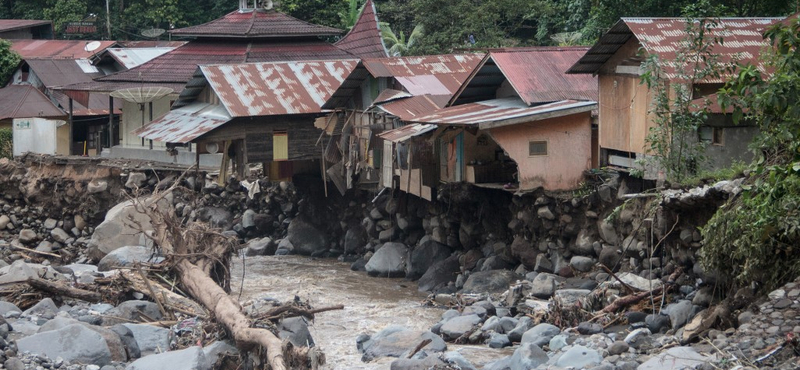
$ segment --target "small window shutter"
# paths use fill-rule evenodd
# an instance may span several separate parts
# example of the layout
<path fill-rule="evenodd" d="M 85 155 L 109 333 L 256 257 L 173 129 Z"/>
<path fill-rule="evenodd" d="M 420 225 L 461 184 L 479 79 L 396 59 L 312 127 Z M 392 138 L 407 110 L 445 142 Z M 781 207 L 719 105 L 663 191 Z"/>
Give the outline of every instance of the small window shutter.
<path fill-rule="evenodd" d="M 529 156 L 542 156 L 547 155 L 547 141 L 530 141 L 529 144 Z"/>
<path fill-rule="evenodd" d="M 288 134 L 284 131 L 275 131 L 273 134 L 273 161 L 283 161 L 288 160 Z"/>

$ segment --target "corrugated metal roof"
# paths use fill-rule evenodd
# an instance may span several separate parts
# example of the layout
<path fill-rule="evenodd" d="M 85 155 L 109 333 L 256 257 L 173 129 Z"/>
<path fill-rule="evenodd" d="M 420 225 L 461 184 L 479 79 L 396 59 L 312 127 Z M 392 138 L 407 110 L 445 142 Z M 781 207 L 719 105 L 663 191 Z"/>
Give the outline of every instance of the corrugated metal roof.
<path fill-rule="evenodd" d="M 387 57 L 388 53 L 382 38 L 375 5 L 372 0 L 367 0 L 360 15 L 358 20 L 348 33 L 341 39 L 335 43 L 336 46 L 352 54 L 361 58 L 374 58 Z"/>
<path fill-rule="evenodd" d="M 92 81 L 95 78 L 103 75 L 100 71 L 86 73 L 79 63 L 80 60 L 64 59 L 29 59 L 25 61 L 47 88 L 57 88 L 75 83 Z"/>
<path fill-rule="evenodd" d="M 430 83 L 429 87 L 438 91 L 445 91 L 448 98 L 456 91 L 480 62 L 483 56 L 479 54 L 450 54 L 433 56 L 376 58 L 363 59 L 322 108 L 331 109 L 343 107 L 368 77 L 392 77 L 407 84 L 402 87 L 412 94 L 433 94 L 430 90 L 426 89 L 426 82 Z"/>
<path fill-rule="evenodd" d="M 622 18 L 579 60 L 569 69 L 568 73 L 596 73 L 630 38 L 635 37 L 649 54 L 657 54 L 662 61 L 675 61 L 676 52 L 686 37 L 686 20 L 682 18 Z M 712 51 L 720 56 L 720 62 L 725 63 L 736 60 L 741 62 L 759 63 L 758 57 L 769 44 L 763 38 L 763 34 L 767 27 L 783 18 L 720 18 L 717 26 L 710 31 L 709 37 L 722 37 L 724 42 L 713 47 Z M 666 66 L 665 71 L 669 75 L 674 75 L 674 67 Z"/>
<path fill-rule="evenodd" d="M 443 88 L 453 95 L 481 60 L 484 55 L 476 54 L 449 54 L 446 55 L 420 56 L 366 59 L 362 61 L 365 67 L 373 77 L 393 77 L 399 80 L 403 79 L 409 83 L 422 85 L 436 81 L 434 88 Z M 420 80 L 428 78 L 419 76 L 432 76 L 426 81 Z M 437 95 L 430 92 L 422 92 Z"/>
<path fill-rule="evenodd" d="M 156 40 L 125 40 L 121 41 L 117 41 L 119 45 L 124 48 L 144 48 L 163 47 L 176 48 L 182 46 L 188 42 L 186 41 L 178 41 Z"/>
<path fill-rule="evenodd" d="M 413 118 L 409 120 L 410 122 L 455 125 L 476 125 L 480 128 L 484 128 L 489 125 L 495 126 L 504 121 L 510 121 L 515 122 L 519 119 L 525 118 L 525 122 L 537 120 L 537 116 L 548 118 L 583 112 L 588 112 L 595 108 L 597 104 L 592 101 L 585 101 L 565 100 L 531 107 L 519 98 L 503 98 L 460 105 L 444 108 L 432 114 Z"/>
<path fill-rule="evenodd" d="M 89 92 L 110 93 L 117 90 L 135 87 L 149 86 L 156 87 L 163 87 L 172 88 L 176 93 L 185 87 L 185 83 L 166 83 L 128 82 L 102 81 L 90 81 L 81 83 L 71 84 L 63 87 L 58 90 L 84 92 Z"/>
<path fill-rule="evenodd" d="M 208 82 L 232 117 L 241 117 L 292 114 L 319 113 L 320 108 L 357 64 L 357 60 L 339 60 L 334 61 L 263 63 L 231 65 L 213 65 L 200 67 Z"/>
<path fill-rule="evenodd" d="M 149 47 L 151 48 L 142 47 L 140 48 L 110 48 L 106 50 L 117 62 L 127 69 L 134 68 L 168 52 L 175 49 L 174 47 Z"/>
<path fill-rule="evenodd" d="M 409 120 L 414 117 L 429 114 L 443 107 L 435 102 L 427 95 L 418 95 L 394 100 L 387 102 L 378 104 L 377 107 L 382 110 L 403 120 Z"/>
<path fill-rule="evenodd" d="M 10 85 L 0 89 L 0 120 L 18 118 L 32 118 L 37 117 L 60 118 L 66 117 L 66 113 L 61 110 L 46 96 L 41 91 L 30 85 Z"/>
<path fill-rule="evenodd" d="M 228 122 L 231 118 L 222 106 L 205 103 L 193 103 L 180 108 L 174 109 L 163 116 L 153 121 L 147 125 L 132 132 L 143 138 L 161 142 L 176 143 L 188 143 L 217 128 Z"/>
<path fill-rule="evenodd" d="M 87 52 L 85 49 L 86 45 L 93 41 L 81 40 L 29 40 L 13 40 L 11 49 L 18 53 L 24 59 L 43 58 L 56 59 L 88 59 L 102 52 L 107 48 L 117 45 L 115 41 L 98 41 L 100 45 L 97 49 Z"/>
<path fill-rule="evenodd" d="M 179 94 L 184 86 L 191 78 L 199 65 L 226 64 L 235 64 L 251 62 L 264 62 L 302 60 L 323 60 L 350 59 L 352 56 L 330 44 L 321 41 L 277 42 L 266 43 L 226 41 L 199 40 L 188 43 L 137 67 L 99 78 L 96 84 L 69 87 L 68 89 L 90 89 L 90 91 L 113 91 L 113 89 L 101 86 L 107 83 L 118 86 L 132 83 L 157 85 L 171 87 Z"/>
<path fill-rule="evenodd" d="M 539 103 L 566 100 L 596 100 L 598 92 L 597 78 L 589 75 L 568 75 L 564 72 L 589 49 L 585 47 L 531 47 L 518 49 L 510 48 L 491 51 L 454 96 L 451 101 L 454 105 L 496 98 L 497 91 L 506 80 L 523 101 L 530 105 Z"/>
<path fill-rule="evenodd" d="M 412 94 L 402 91 L 391 89 L 386 89 L 381 92 L 378 96 L 372 103 L 372 105 L 375 105 L 388 102 L 390 101 L 413 96 Z"/>
<path fill-rule="evenodd" d="M 274 10 L 252 9 L 243 11 L 237 10 L 204 24 L 172 30 L 169 32 L 175 36 L 182 36 L 212 38 L 279 38 L 305 36 L 303 37 L 335 36 L 340 35 L 342 31 L 334 28 L 308 23 Z"/>
<path fill-rule="evenodd" d="M 414 137 L 420 136 L 433 131 L 438 127 L 434 124 L 409 124 L 407 125 L 380 133 L 377 136 L 385 140 L 392 142 L 403 142 Z"/>
<path fill-rule="evenodd" d="M 52 22 L 48 20 L 34 20 L 12 19 L 0 19 L 0 32 L 4 32 L 16 30 L 26 28 L 47 25 L 51 25 L 52 27 Z"/>

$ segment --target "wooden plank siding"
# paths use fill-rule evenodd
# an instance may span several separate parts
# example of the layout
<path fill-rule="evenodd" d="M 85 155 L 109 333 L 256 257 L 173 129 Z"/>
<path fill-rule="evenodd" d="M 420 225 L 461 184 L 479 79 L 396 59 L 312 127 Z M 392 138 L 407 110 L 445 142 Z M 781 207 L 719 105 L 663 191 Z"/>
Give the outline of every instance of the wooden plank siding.
<path fill-rule="evenodd" d="M 314 116 L 302 116 L 298 117 L 282 116 L 275 116 L 271 117 L 243 118 L 234 120 L 204 136 L 200 141 L 205 142 L 229 140 L 244 140 L 247 163 L 258 163 L 269 162 L 273 160 L 273 133 L 282 131 L 287 133 L 288 139 L 288 156 L 287 160 L 291 161 L 320 159 L 321 155 L 320 148 L 316 144 L 322 131 L 314 127 Z"/>
<path fill-rule="evenodd" d="M 640 77 L 631 75 L 599 75 L 599 82 L 600 93 L 599 102 L 599 146 L 605 149 L 611 149 L 628 152 L 644 153 L 646 148 L 646 137 L 653 124 L 653 118 L 648 114 L 653 95 L 645 85 L 640 83 Z"/>

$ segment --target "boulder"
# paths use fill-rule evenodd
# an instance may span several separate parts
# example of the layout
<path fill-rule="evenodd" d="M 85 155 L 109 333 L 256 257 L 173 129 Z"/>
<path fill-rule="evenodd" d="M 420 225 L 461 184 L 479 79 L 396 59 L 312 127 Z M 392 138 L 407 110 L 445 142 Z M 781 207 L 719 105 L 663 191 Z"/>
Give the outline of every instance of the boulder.
<path fill-rule="evenodd" d="M 251 209 L 247 209 L 242 215 L 241 221 L 242 227 L 246 230 L 250 230 L 255 229 L 256 225 L 255 220 L 256 212 Z"/>
<path fill-rule="evenodd" d="M 223 208 L 215 207 L 206 207 L 196 210 L 198 220 L 209 223 L 213 227 L 228 231 L 233 225 L 233 214 L 229 211 Z"/>
<path fill-rule="evenodd" d="M 613 245 L 618 245 L 619 241 L 619 237 L 613 224 L 608 222 L 605 220 L 601 220 L 599 223 L 599 233 L 601 238 L 607 243 Z"/>
<path fill-rule="evenodd" d="M 45 298 L 40 301 L 33 306 L 24 311 L 23 314 L 30 316 L 35 315 L 42 315 L 48 313 L 54 315 L 58 312 L 58 308 L 54 302 L 51 298 Z"/>
<path fill-rule="evenodd" d="M 143 356 L 165 352 L 169 350 L 169 329 L 151 325 L 143 324 L 138 324 L 126 323 L 121 325 L 130 330 L 141 354 Z"/>
<path fill-rule="evenodd" d="M 462 292 L 465 293 L 501 293 L 508 289 L 509 285 L 521 277 L 510 270 L 491 270 L 471 273 L 464 285 Z"/>
<path fill-rule="evenodd" d="M 18 307 L 12 303 L 5 301 L 0 300 L 0 316 L 4 316 L 9 312 L 15 311 L 16 312 L 22 312 L 22 310 Z"/>
<path fill-rule="evenodd" d="M 601 250 L 599 257 L 599 261 L 604 265 L 610 269 L 615 270 L 619 269 L 619 263 L 622 258 L 622 252 L 616 247 L 608 245 L 604 245 Z"/>
<path fill-rule="evenodd" d="M 141 188 L 145 184 L 147 180 L 146 174 L 139 172 L 133 172 L 128 175 L 128 178 L 124 186 L 129 189 Z"/>
<path fill-rule="evenodd" d="M 530 294 L 537 298 L 544 299 L 548 299 L 555 293 L 556 285 L 556 276 L 551 274 L 545 273 L 538 273 L 531 283 L 531 290 Z"/>
<path fill-rule="evenodd" d="M 43 355 L 53 359 L 60 357 L 66 361 L 85 364 L 107 365 L 113 361 L 111 350 L 102 335 L 82 324 L 73 324 L 60 329 L 36 334 L 17 340 L 18 351 Z"/>
<path fill-rule="evenodd" d="M 487 257 L 484 261 L 480 266 L 480 271 L 502 270 L 505 269 L 513 269 L 514 265 L 502 257 L 498 255 L 494 255 Z"/>
<path fill-rule="evenodd" d="M 163 257 L 161 257 L 156 253 L 154 253 L 153 249 L 154 248 L 136 245 L 131 246 L 124 246 L 116 249 L 105 255 L 99 262 L 97 266 L 98 271 L 108 271 L 119 268 L 132 267 L 134 264 L 147 262 L 156 263 L 163 261 Z"/>
<path fill-rule="evenodd" d="M 24 262 L 22 259 L 15 261 L 9 266 L 3 267 L 0 276 L 0 284 L 3 284 L 28 281 L 27 280 L 32 277 L 38 277 L 38 272 L 28 264 Z"/>
<path fill-rule="evenodd" d="M 290 241 L 294 248 L 293 252 L 297 254 L 306 255 L 316 255 L 325 252 L 328 248 L 327 239 L 322 231 L 308 221 L 303 217 L 296 217 L 290 222 L 286 239 Z"/>
<path fill-rule="evenodd" d="M 56 242 L 64 244 L 68 244 L 69 239 L 71 239 L 71 236 L 64 230 L 60 228 L 55 228 L 50 231 L 50 235 Z"/>
<path fill-rule="evenodd" d="M 445 245 L 432 240 L 428 238 L 424 238 L 422 242 L 411 251 L 406 268 L 406 278 L 410 280 L 415 280 L 423 276 L 431 266 L 440 261 L 447 259 L 451 254 L 451 250 Z"/>
<path fill-rule="evenodd" d="M 561 330 L 557 327 L 553 325 L 545 323 L 542 323 L 535 326 L 527 331 L 523 334 L 521 339 L 521 343 L 532 343 L 540 347 L 547 345 L 554 336 L 560 334 Z"/>
<path fill-rule="evenodd" d="M 458 316 L 444 322 L 440 329 L 440 333 L 448 340 L 455 340 L 462 336 L 466 333 L 470 332 L 481 322 L 481 318 L 476 314 L 469 314 L 471 315 Z"/>
<path fill-rule="evenodd" d="M 247 242 L 244 248 L 245 250 L 245 256 L 274 255 L 277 249 L 277 245 L 272 239 L 268 237 L 260 238 L 253 239 Z"/>
<path fill-rule="evenodd" d="M 669 316 L 673 330 L 684 326 L 688 321 L 692 312 L 692 302 L 688 300 L 682 300 L 678 302 L 670 304 L 666 306 L 663 312 Z"/>
<path fill-rule="evenodd" d="M 302 317 L 294 317 L 292 318 L 284 318 L 278 323 L 279 337 L 283 340 L 287 340 L 297 347 L 314 347 L 315 343 L 308 328 L 308 323 L 306 319 Z"/>
<path fill-rule="evenodd" d="M 109 329 L 116 334 L 119 338 L 127 354 L 128 359 L 132 361 L 133 360 L 141 357 L 141 352 L 135 339 L 133 333 L 128 327 L 127 327 L 120 324 L 109 327 Z"/>
<path fill-rule="evenodd" d="M 124 301 L 116 307 L 107 311 L 103 319 L 103 324 L 106 326 L 129 322 L 138 322 L 141 318 L 140 312 L 152 320 L 160 320 L 164 318 L 157 304 L 152 302 L 139 300 Z"/>
<path fill-rule="evenodd" d="M 394 325 L 388 327 L 371 337 L 367 337 L 360 344 L 359 349 L 363 354 L 363 359 L 368 361 L 375 358 L 384 357 L 400 357 L 415 349 L 417 345 L 424 340 L 431 339 L 430 343 L 421 349 L 427 352 L 444 352 L 447 348 L 446 344 L 442 338 L 429 331 L 418 331 L 410 330 L 400 326 Z"/>
<path fill-rule="evenodd" d="M 40 239 L 39 238 L 39 237 L 35 231 L 30 229 L 22 229 L 19 233 L 18 238 L 20 242 L 26 244 L 30 244 Z"/>
<path fill-rule="evenodd" d="M 460 270 L 459 260 L 457 256 L 451 256 L 446 259 L 433 264 L 418 281 L 418 290 L 422 292 L 433 292 L 446 286 L 451 282 L 455 281 L 456 277 Z"/>
<path fill-rule="evenodd" d="M 229 356 L 235 356 L 239 354 L 239 350 L 233 345 L 228 341 L 217 341 L 203 348 L 204 353 L 206 358 L 211 365 L 216 364 L 220 357 L 228 355 Z"/>
<path fill-rule="evenodd" d="M 357 254 L 361 252 L 364 248 L 368 241 L 368 234 L 365 228 L 360 224 L 357 224 L 350 226 L 345 234 L 344 243 L 344 254 Z"/>
<path fill-rule="evenodd" d="M 591 270 L 594 266 L 595 262 L 592 258 L 583 256 L 573 256 L 570 260 L 570 266 L 581 272 L 587 272 Z"/>
<path fill-rule="evenodd" d="M 525 267 L 532 270 L 536 267 L 537 258 L 540 253 L 538 249 L 533 247 L 530 242 L 520 235 L 515 237 L 515 238 L 510 247 L 512 255 L 518 259 Z"/>
<path fill-rule="evenodd" d="M 484 369 L 489 370 L 526 370 L 535 369 L 549 360 L 547 353 L 543 351 L 540 347 L 532 343 L 523 343 L 515 350 L 512 356 L 508 357 L 487 365 Z"/>
<path fill-rule="evenodd" d="M 203 348 L 197 346 L 193 346 L 182 350 L 172 351 L 140 358 L 126 367 L 126 370 L 211 370 L 211 365 L 204 353 Z"/>
<path fill-rule="evenodd" d="M 478 370 L 462 355 L 456 351 L 451 351 L 443 354 L 443 359 L 449 363 L 456 366 L 462 370 Z"/>
<path fill-rule="evenodd" d="M 717 360 L 716 356 L 706 356 L 698 353 L 690 347 L 673 347 L 650 358 L 650 359 L 638 366 L 637 370 L 651 370 L 674 369 L 693 369 L 700 365 L 707 363 L 715 363 Z M 668 364 L 669 367 L 664 366 Z"/>
<path fill-rule="evenodd" d="M 487 344 L 490 348 L 494 348 L 496 349 L 508 347 L 513 345 L 506 334 L 492 333 L 489 340 Z"/>
<path fill-rule="evenodd" d="M 595 240 L 594 236 L 590 229 L 583 228 L 578 234 L 575 240 L 575 242 L 570 244 L 569 248 L 574 254 L 587 256 L 592 254 L 594 251 L 593 244 Z"/>
<path fill-rule="evenodd" d="M 369 260 L 365 267 L 368 274 L 372 276 L 389 277 L 401 277 L 405 275 L 405 265 L 408 249 L 404 244 L 395 242 L 390 242 L 384 244 L 381 248 L 377 250 Z"/>
<path fill-rule="evenodd" d="M 586 289 L 559 289 L 554 293 L 554 298 L 560 301 L 562 307 L 567 307 L 572 306 L 576 304 L 583 303 L 585 299 L 591 292 L 590 290 Z M 587 307 L 584 303 L 582 307 Z"/>
<path fill-rule="evenodd" d="M 429 356 L 423 359 L 399 359 L 392 362 L 390 366 L 390 370 L 427 370 L 432 369 L 441 368 L 446 365 L 444 361 L 435 356 Z"/>
<path fill-rule="evenodd" d="M 603 358 L 597 351 L 577 344 L 562 354 L 556 362 L 556 366 L 564 368 L 571 368 L 580 369 L 589 368 L 602 362 Z"/>
<path fill-rule="evenodd" d="M 87 253 L 93 260 L 99 260 L 112 251 L 125 246 L 134 245 L 141 245 L 144 237 L 140 231 L 149 231 L 153 230 L 149 217 L 137 211 L 133 205 L 134 200 L 130 200 L 118 204 L 109 210 L 106 214 L 104 221 L 96 227 L 91 239 L 87 245 Z M 160 200 L 157 205 L 157 209 L 167 211 L 171 206 L 171 202 L 165 197 Z M 152 198 L 139 198 L 143 203 L 148 206 L 152 205 Z M 131 221 L 130 218 L 139 223 L 142 230 Z"/>

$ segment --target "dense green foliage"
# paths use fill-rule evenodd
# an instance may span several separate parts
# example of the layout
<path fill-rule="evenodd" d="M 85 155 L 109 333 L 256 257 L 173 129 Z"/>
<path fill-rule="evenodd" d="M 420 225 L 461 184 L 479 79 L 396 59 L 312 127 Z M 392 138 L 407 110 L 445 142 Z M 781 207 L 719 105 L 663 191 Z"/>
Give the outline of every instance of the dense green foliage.
<path fill-rule="evenodd" d="M 736 119 L 749 119 L 760 127 L 761 133 L 753 145 L 758 157 L 744 191 L 722 207 L 702 230 L 705 242 L 701 253 L 704 266 L 731 276 L 742 284 L 754 280 L 765 282 L 768 289 L 800 275 L 800 256 L 796 249 L 800 242 L 800 135 L 800 56 L 800 22 L 796 19 L 786 24 L 779 24 L 771 28 L 766 35 L 775 47 L 774 52 L 766 58 L 774 74 L 764 75 L 755 67 L 746 67 L 723 89 L 720 100 L 724 105 L 733 107 Z"/>
<path fill-rule="evenodd" d="M 389 24 L 396 35 L 411 35 L 417 25 L 426 30 L 424 37 L 420 37 L 407 52 L 413 54 L 441 53 L 469 47 L 477 48 L 534 45 L 556 45 L 560 43 L 558 34 L 581 35 L 574 43 L 590 44 L 623 16 L 680 16 L 682 8 L 698 2 L 687 0 L 668 2 L 651 0 L 376 0 L 380 20 Z M 235 9 L 239 5 L 237 0 L 110 0 L 112 39 L 142 39 L 141 31 L 150 28 L 183 27 L 207 22 Z M 54 19 L 57 34 L 62 37 L 63 23 L 85 19 L 98 21 L 98 34 L 81 36 L 89 39 L 106 37 L 106 0 L 0 0 L 0 18 Z M 365 0 L 276 0 L 278 9 L 303 20 L 347 30 L 352 25 L 354 8 L 360 9 Z M 794 10 L 794 4 L 786 0 L 707 0 L 718 16 L 785 16 Z M 474 40 L 474 45 L 470 43 L 470 34 Z"/>
<path fill-rule="evenodd" d="M 12 74 L 18 66 L 21 61 L 21 57 L 15 52 L 10 49 L 11 43 L 8 41 L 0 39 L 0 87 L 4 86 L 11 77 Z"/>
<path fill-rule="evenodd" d="M 9 158 L 9 159 L 13 157 L 13 134 L 12 129 L 8 128 L 3 128 L 5 129 L 0 129 L 0 158 Z"/>

